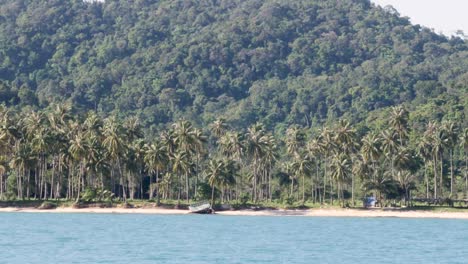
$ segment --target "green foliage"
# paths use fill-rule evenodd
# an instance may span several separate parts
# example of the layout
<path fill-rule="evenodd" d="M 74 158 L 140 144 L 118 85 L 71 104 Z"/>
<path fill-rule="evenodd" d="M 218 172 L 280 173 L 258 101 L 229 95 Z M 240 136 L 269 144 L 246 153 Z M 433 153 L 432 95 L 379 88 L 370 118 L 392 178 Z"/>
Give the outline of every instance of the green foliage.
<path fill-rule="evenodd" d="M 94 202 L 111 201 L 113 200 L 115 196 L 111 191 L 100 188 L 86 187 L 86 188 L 81 194 L 81 200 L 85 202 Z"/>
<path fill-rule="evenodd" d="M 438 111 L 445 112 L 451 104 L 466 108 L 468 45 L 463 39 L 440 36 L 428 29 L 411 25 L 408 20 L 393 10 L 379 7 L 366 0 L 327 1 L 245 0 L 194 1 L 168 0 L 130 2 L 122 0 L 101 2 L 75 1 L 46 1 L 0 0 L 0 101 L 10 105 L 45 107 L 51 103 L 69 101 L 82 111 L 94 109 L 106 114 L 114 113 L 120 116 L 138 116 L 145 127 L 162 127 L 183 117 L 203 127 L 220 116 L 239 129 L 260 121 L 270 128 L 293 124 L 312 127 L 343 117 L 354 123 L 364 121 L 370 112 L 402 103 L 422 108 L 437 104 Z"/>

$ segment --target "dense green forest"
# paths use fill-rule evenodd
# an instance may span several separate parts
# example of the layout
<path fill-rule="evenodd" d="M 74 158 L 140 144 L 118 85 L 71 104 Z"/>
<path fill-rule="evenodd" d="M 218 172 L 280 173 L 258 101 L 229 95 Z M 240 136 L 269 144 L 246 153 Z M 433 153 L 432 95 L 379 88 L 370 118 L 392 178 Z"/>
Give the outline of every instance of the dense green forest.
<path fill-rule="evenodd" d="M 367 0 L 288 1 L 276 0 L 215 0 L 107 1 L 103 3 L 89 3 L 78 0 L 62 1 L 0 0 L 0 100 L 9 106 L 43 108 L 54 102 L 70 101 L 82 114 L 91 108 L 104 117 L 112 113 L 120 117 L 137 116 L 146 128 L 151 128 L 154 133 L 182 117 L 204 127 L 218 117 L 223 117 L 230 124 L 240 129 L 259 122 L 281 133 L 291 124 L 319 128 L 322 124 L 344 118 L 356 123 L 367 120 L 369 112 L 404 103 L 413 111 L 419 111 L 421 121 L 440 120 L 442 115 L 453 112 L 466 114 L 468 81 L 468 43 L 460 38 L 447 38 L 422 27 L 413 25 L 391 8 L 376 7 Z"/>
<path fill-rule="evenodd" d="M 459 38 L 440 36 L 429 29 L 412 24 L 391 7 L 380 8 L 365 0 L 290 1 L 282 0 L 159 0 L 107 1 L 103 3 L 74 0 L 64 1 L 0 0 L 0 142 L 0 195 L 2 199 L 51 198 L 85 199 L 115 196 L 125 200 L 138 198 L 186 200 L 216 197 L 222 200 L 280 201 L 287 203 L 311 201 L 323 203 L 334 199 L 354 201 L 372 193 L 385 201 L 392 199 L 408 202 L 410 197 L 429 198 L 467 198 L 467 181 L 468 41 Z"/>

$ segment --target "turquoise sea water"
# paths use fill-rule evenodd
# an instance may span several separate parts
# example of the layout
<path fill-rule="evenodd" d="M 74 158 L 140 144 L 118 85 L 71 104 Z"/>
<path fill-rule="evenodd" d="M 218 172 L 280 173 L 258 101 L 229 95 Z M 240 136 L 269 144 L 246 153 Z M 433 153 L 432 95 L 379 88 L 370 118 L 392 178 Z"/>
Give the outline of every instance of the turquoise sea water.
<path fill-rule="evenodd" d="M 145 263 L 380 263 L 468 263 L 468 220 L 373 218 L 292 217 L 260 217 L 238 216 L 192 215 L 91 214 L 4 213 L 0 213 L 0 263 Z"/>

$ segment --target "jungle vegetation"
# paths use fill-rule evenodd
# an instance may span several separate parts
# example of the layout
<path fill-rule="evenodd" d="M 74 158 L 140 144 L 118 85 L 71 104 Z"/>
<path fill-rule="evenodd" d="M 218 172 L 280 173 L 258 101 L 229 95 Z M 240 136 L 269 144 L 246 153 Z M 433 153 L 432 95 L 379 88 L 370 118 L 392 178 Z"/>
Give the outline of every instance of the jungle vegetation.
<path fill-rule="evenodd" d="M 443 198 L 466 198 L 467 181 L 466 138 L 468 99 L 468 42 L 462 38 L 439 35 L 427 28 L 412 24 L 391 7 L 378 7 L 366 0 L 287 0 L 148 0 L 89 2 L 78 0 L 60 1 L 0 0 L 0 195 L 2 199 L 72 199 L 78 201 L 88 194 L 116 197 L 123 200 L 141 198 L 186 200 L 215 197 L 222 200 L 235 200 L 301 202 L 354 201 L 371 192 L 384 200 L 397 199 L 408 202 L 410 197 Z"/>

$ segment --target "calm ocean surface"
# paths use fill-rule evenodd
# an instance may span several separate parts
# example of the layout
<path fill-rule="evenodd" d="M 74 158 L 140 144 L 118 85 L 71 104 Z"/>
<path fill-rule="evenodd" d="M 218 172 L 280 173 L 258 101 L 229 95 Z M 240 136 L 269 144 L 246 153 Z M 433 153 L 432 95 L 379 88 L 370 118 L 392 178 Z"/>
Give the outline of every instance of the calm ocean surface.
<path fill-rule="evenodd" d="M 386 218 L 332 218 L 300 217 L 268 217 L 187 215 L 99 214 L 0 213 L 0 264 L 42 263 L 234 263 L 447 263 L 468 263 L 468 220 L 412 219 Z"/>

